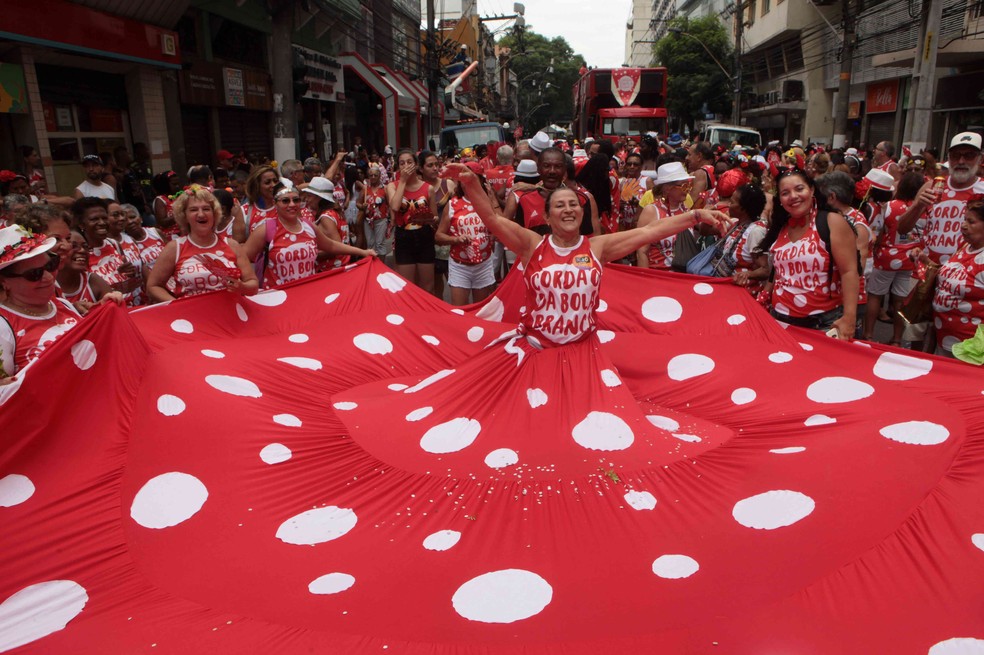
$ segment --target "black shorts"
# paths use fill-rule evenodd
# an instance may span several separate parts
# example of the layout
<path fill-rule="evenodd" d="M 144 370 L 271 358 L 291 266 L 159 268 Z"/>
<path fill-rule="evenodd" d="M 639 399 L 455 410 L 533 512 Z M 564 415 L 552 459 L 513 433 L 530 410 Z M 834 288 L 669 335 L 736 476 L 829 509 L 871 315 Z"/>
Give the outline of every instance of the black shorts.
<path fill-rule="evenodd" d="M 439 259 L 435 258 L 435 274 L 443 276 L 446 278 L 448 276 L 449 268 L 449 259 Z"/>
<path fill-rule="evenodd" d="M 408 230 L 395 226 L 394 251 L 396 265 L 431 264 L 435 263 L 434 236 L 434 229 L 428 225 L 415 230 Z"/>

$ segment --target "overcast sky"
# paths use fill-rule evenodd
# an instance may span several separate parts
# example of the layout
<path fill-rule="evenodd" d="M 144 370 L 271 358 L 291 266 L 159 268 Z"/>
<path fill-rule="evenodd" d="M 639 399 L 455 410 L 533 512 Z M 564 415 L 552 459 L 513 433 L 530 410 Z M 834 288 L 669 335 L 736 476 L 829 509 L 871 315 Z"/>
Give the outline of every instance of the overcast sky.
<path fill-rule="evenodd" d="M 589 66 L 606 68 L 622 66 L 624 56 L 625 26 L 630 12 L 631 0 L 523 0 L 527 25 L 531 30 L 548 37 L 563 36 L 575 52 L 584 56 Z M 478 0 L 478 9 L 482 16 L 513 14 L 513 0 Z M 506 23 L 495 22 L 488 25 L 493 31 Z"/>

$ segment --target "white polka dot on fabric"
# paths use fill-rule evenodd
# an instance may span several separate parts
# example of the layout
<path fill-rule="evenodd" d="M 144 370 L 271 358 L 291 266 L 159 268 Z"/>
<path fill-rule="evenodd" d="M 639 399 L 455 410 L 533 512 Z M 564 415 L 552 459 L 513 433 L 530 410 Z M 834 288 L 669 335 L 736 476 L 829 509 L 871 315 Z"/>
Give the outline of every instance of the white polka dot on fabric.
<path fill-rule="evenodd" d="M 738 523 L 749 528 L 770 530 L 788 526 L 801 520 L 813 512 L 815 508 L 815 503 L 812 498 L 802 493 L 788 490 L 773 490 L 744 499 L 735 504 L 732 512 L 733 516 Z"/>
<path fill-rule="evenodd" d="M 620 386 L 622 382 L 618 375 L 612 369 L 605 369 L 601 371 L 601 379 L 605 386 L 612 388 Z"/>
<path fill-rule="evenodd" d="M 476 342 L 480 340 L 484 335 L 484 328 L 480 326 L 472 326 L 467 332 L 467 337 L 470 342 Z"/>
<path fill-rule="evenodd" d="M 933 360 L 889 352 L 885 352 L 880 355 L 874 366 L 873 372 L 875 376 L 885 380 L 900 381 L 911 380 L 926 375 L 931 372 L 933 365 Z"/>
<path fill-rule="evenodd" d="M 224 353 L 219 351 L 207 349 L 201 350 L 201 354 L 207 357 L 214 359 L 221 359 L 225 357 Z"/>
<path fill-rule="evenodd" d="M 308 334 L 298 333 L 297 334 L 293 334 L 288 337 L 289 341 L 293 343 L 306 343 L 310 340 Z"/>
<path fill-rule="evenodd" d="M 312 581 L 308 586 L 309 592 L 316 595 L 327 595 L 336 594 L 345 591 L 353 586 L 356 580 L 353 575 L 337 572 L 333 572 L 319 577 Z"/>
<path fill-rule="evenodd" d="M 61 630 L 71 621 L 82 612 L 89 599 L 87 592 L 82 586 L 72 580 L 51 580 L 28 586 L 16 592 L 0 603 L 0 652 L 4 652 L 38 640 Z"/>
<path fill-rule="evenodd" d="M 698 354 L 684 354 L 673 357 L 669 362 L 667 366 L 667 373 L 669 378 L 676 381 L 682 381 L 709 373 L 714 369 L 715 363 L 712 359 L 706 356 Z"/>
<path fill-rule="evenodd" d="M 501 322 L 504 314 L 504 303 L 497 297 L 491 297 L 488 301 L 475 315 L 477 318 L 494 322 Z"/>
<path fill-rule="evenodd" d="M 393 352 L 393 345 L 391 341 L 385 337 L 372 333 L 363 333 L 353 337 L 353 344 L 359 349 L 369 354 L 378 355 L 385 355 Z"/>
<path fill-rule="evenodd" d="M 286 446 L 280 443 L 271 443 L 264 447 L 260 452 L 260 457 L 263 462 L 269 465 L 277 464 L 289 460 L 292 456 L 292 451 Z"/>
<path fill-rule="evenodd" d="M 443 530 L 432 534 L 425 538 L 423 542 L 423 547 L 428 550 L 437 551 L 444 551 L 448 550 L 457 544 L 461 537 L 461 533 L 453 530 Z"/>
<path fill-rule="evenodd" d="M 607 330 L 598 330 L 597 335 L 601 343 L 607 343 L 612 341 L 616 336 L 615 332 Z"/>
<path fill-rule="evenodd" d="M 445 369 L 435 373 L 413 386 L 405 389 L 403 393 L 415 393 L 455 373 L 455 369 Z"/>
<path fill-rule="evenodd" d="M 655 323 L 664 323 L 676 321 L 682 316 L 683 308 L 681 304 L 673 298 L 662 296 L 648 298 L 643 304 L 641 309 L 643 317 Z"/>
<path fill-rule="evenodd" d="M 599 299 L 597 308 L 595 312 L 602 313 L 608 310 L 608 304 L 604 299 Z"/>
<path fill-rule="evenodd" d="M 395 314 L 389 314 L 386 318 L 387 322 L 394 325 L 400 325 L 404 323 L 405 319 L 401 315 Z"/>
<path fill-rule="evenodd" d="M 658 415 L 647 415 L 646 418 L 652 424 L 657 427 L 670 432 L 674 432 L 679 430 L 680 426 L 679 422 L 669 417 Z"/>
<path fill-rule="evenodd" d="M 871 385 L 851 378 L 836 376 L 819 379 L 807 388 L 807 397 L 814 402 L 825 404 L 851 402 L 863 399 L 872 395 L 875 390 Z"/>
<path fill-rule="evenodd" d="M 789 353 L 781 351 L 773 353 L 768 356 L 769 361 L 776 363 L 786 363 L 792 360 L 793 356 Z"/>
<path fill-rule="evenodd" d="M 753 402 L 757 396 L 756 392 L 750 388 L 738 388 L 732 392 L 731 397 L 732 402 L 736 405 L 744 405 Z"/>
<path fill-rule="evenodd" d="M 277 358 L 277 361 L 299 368 L 309 370 L 322 370 L 323 366 L 322 362 L 316 359 L 304 357 L 284 357 L 280 358 Z"/>
<path fill-rule="evenodd" d="M 92 341 L 85 339 L 74 344 L 71 348 L 71 353 L 73 361 L 78 368 L 83 371 L 90 369 L 95 363 L 97 359 L 97 353 L 95 345 Z"/>
<path fill-rule="evenodd" d="M 441 342 L 438 338 L 432 335 L 421 335 L 421 339 L 427 343 L 434 346 L 439 346 Z"/>
<path fill-rule="evenodd" d="M 412 411 L 405 416 L 406 420 L 410 422 L 415 422 L 427 417 L 433 412 L 433 408 L 429 406 L 425 407 L 422 407 Z"/>
<path fill-rule="evenodd" d="M 243 322 L 247 322 L 249 317 L 245 309 L 242 305 L 237 303 L 236 308 L 237 317 Z"/>
<path fill-rule="evenodd" d="M 806 306 L 807 302 L 807 298 L 803 295 L 797 295 L 793 297 L 793 304 L 801 308 Z"/>
<path fill-rule="evenodd" d="M 464 316 L 463 315 L 465 314 L 464 310 L 463 310 L 459 308 L 454 308 L 452 310 L 451 308 L 451 313 Z"/>
<path fill-rule="evenodd" d="M 647 491 L 629 491 L 624 495 L 624 499 L 627 504 L 634 509 L 639 511 L 652 510 L 656 507 L 657 501 L 654 495 Z"/>
<path fill-rule="evenodd" d="M 701 295 L 708 295 L 712 294 L 714 290 L 712 285 L 705 283 L 701 282 L 694 285 L 693 290 L 696 294 Z"/>
<path fill-rule="evenodd" d="M 809 427 L 823 425 L 833 424 L 837 422 L 837 419 L 821 414 L 817 414 L 809 417 L 804 421 L 804 425 Z"/>
<path fill-rule="evenodd" d="M 984 552 L 984 533 L 975 533 L 971 538 L 972 544 L 980 550 Z"/>
<path fill-rule="evenodd" d="M 182 334 L 190 334 L 194 332 L 194 327 L 190 321 L 183 319 L 176 319 L 170 325 L 170 327 L 174 332 Z"/>
<path fill-rule="evenodd" d="M 245 296 L 246 299 L 254 303 L 262 306 L 273 307 L 281 305 L 287 300 L 287 292 L 283 290 L 270 290 L 258 293 L 252 296 Z"/>
<path fill-rule="evenodd" d="M 740 325 L 747 320 L 745 316 L 740 314 L 735 314 L 728 317 L 727 322 L 730 325 L 735 326 Z"/>
<path fill-rule="evenodd" d="M 333 408 L 340 411 L 350 411 L 355 409 L 359 406 L 357 403 L 349 401 L 340 401 L 333 404 Z"/>
<path fill-rule="evenodd" d="M 947 352 L 952 352 L 952 347 L 962 340 L 957 337 L 952 335 L 948 335 L 941 340 L 940 346 Z"/>
<path fill-rule="evenodd" d="M 35 486 L 31 480 L 26 476 L 19 474 L 9 474 L 0 479 L 0 507 L 11 507 L 22 503 L 28 500 L 35 492 Z"/>
<path fill-rule="evenodd" d="M 800 342 L 799 345 L 803 351 L 811 351 L 815 348 L 810 344 Z"/>
<path fill-rule="evenodd" d="M 162 394 L 157 401 L 157 408 L 160 413 L 165 416 L 175 416 L 180 414 L 186 410 L 186 404 L 182 399 L 176 396 L 168 394 Z"/>
<path fill-rule="evenodd" d="M 378 285 L 383 289 L 392 293 L 397 293 L 403 290 L 407 283 L 407 281 L 392 272 L 385 272 L 378 275 L 376 279 Z"/>
<path fill-rule="evenodd" d="M 571 430 L 574 441 L 585 448 L 593 450 L 610 451 L 623 450 L 631 446 L 634 440 L 634 435 L 628 424 L 621 418 L 608 412 L 592 411 L 579 423 Z"/>
<path fill-rule="evenodd" d="M 189 474 L 180 472 L 169 472 L 152 478 L 142 486 L 133 499 L 130 510 L 130 514 L 134 521 L 145 528 L 160 529 L 174 526 L 191 518 L 201 509 L 208 497 L 207 488 L 199 479 Z"/>
<path fill-rule="evenodd" d="M 484 461 L 487 466 L 494 469 L 503 468 L 517 464 L 519 460 L 518 454 L 514 450 L 506 448 L 501 448 L 491 452 L 486 456 Z"/>
<path fill-rule="evenodd" d="M 693 434 L 679 433 L 672 433 L 672 436 L 677 439 L 690 443 L 698 443 L 702 442 L 702 438 L 698 436 Z"/>
<path fill-rule="evenodd" d="M 337 300 L 340 297 L 340 293 L 332 293 L 325 297 L 324 302 L 326 304 L 331 304 Z"/>
<path fill-rule="evenodd" d="M 420 440 L 420 445 L 423 450 L 430 453 L 439 454 L 457 452 L 466 448 L 474 442 L 481 430 L 481 425 L 477 420 L 459 417 L 437 425 L 429 429 Z"/>
<path fill-rule="evenodd" d="M 288 427 L 302 427 L 302 421 L 294 415 L 285 413 L 285 414 L 273 415 L 273 421 L 278 424 Z"/>
<path fill-rule="evenodd" d="M 541 388 L 532 388 L 527 390 L 526 395 L 530 407 L 535 409 L 544 405 L 548 402 L 548 395 Z"/>
<path fill-rule="evenodd" d="M 452 604 L 456 612 L 465 619 L 485 623 L 511 623 L 528 618 L 540 613 L 552 600 L 553 592 L 552 587 L 541 576 L 529 571 L 518 569 L 504 569 L 477 576 L 460 586 L 452 597 Z"/>
<path fill-rule="evenodd" d="M 285 543 L 297 545 L 311 545 L 327 542 L 342 537 L 355 527 L 357 523 L 357 516 L 351 509 L 334 506 L 327 506 L 305 511 L 286 520 L 279 527 L 276 533 L 276 537 Z"/>
<path fill-rule="evenodd" d="M 878 431 L 885 438 L 902 443 L 914 445 L 936 445 L 945 442 L 950 434 L 949 430 L 945 427 L 936 423 L 925 421 L 909 421 L 886 426 Z"/>
<path fill-rule="evenodd" d="M 205 378 L 206 383 L 219 391 L 233 395 L 245 397 L 260 398 L 262 394 L 255 383 L 245 379 L 233 376 L 219 375 L 210 375 Z"/>
<path fill-rule="evenodd" d="M 793 454 L 803 452 L 807 449 L 804 447 L 786 447 L 784 448 L 770 449 L 769 453 L 778 454 Z"/>
<path fill-rule="evenodd" d="M 402 391 L 408 388 L 409 385 L 404 384 L 400 383 L 395 383 L 388 385 L 388 389 L 392 391 Z"/>
<path fill-rule="evenodd" d="M 939 642 L 933 645 L 928 651 L 928 655 L 984 655 L 984 639 L 972 638 L 967 637 L 963 638 L 958 637 Z"/>
<path fill-rule="evenodd" d="M 689 577 L 693 575 L 699 570 L 699 566 L 698 562 L 689 556 L 676 554 L 668 554 L 660 557 L 655 560 L 652 565 L 652 572 L 663 579 L 680 579 Z"/>

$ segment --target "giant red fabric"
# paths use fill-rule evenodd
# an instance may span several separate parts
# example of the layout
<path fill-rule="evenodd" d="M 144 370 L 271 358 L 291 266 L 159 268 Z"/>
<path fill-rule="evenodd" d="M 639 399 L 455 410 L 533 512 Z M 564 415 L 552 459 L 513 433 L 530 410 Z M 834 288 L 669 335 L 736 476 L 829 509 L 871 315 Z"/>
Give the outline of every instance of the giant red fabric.
<path fill-rule="evenodd" d="M 0 651 L 49 653 L 395 653 L 439 655 L 516 653 L 973 654 L 984 652 L 984 383 L 979 368 L 842 342 L 772 322 L 745 292 L 728 283 L 612 266 L 606 270 L 596 338 L 540 352 L 509 336 L 522 306 L 522 281 L 513 274 L 484 306 L 455 310 L 417 290 L 376 261 L 245 300 L 223 292 L 133 312 L 105 306 L 60 340 L 17 383 L 0 391 L 3 444 L 0 473 Z"/>

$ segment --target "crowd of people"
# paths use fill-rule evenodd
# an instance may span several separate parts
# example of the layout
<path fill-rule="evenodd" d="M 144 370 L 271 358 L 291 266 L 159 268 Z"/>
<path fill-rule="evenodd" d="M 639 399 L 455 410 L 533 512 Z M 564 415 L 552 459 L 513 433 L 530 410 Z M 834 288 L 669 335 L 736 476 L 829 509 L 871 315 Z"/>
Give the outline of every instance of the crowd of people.
<path fill-rule="evenodd" d="M 37 152 L 25 147 L 23 172 L 0 171 L 0 377 L 8 380 L 97 304 L 111 302 L 133 307 L 219 291 L 249 295 L 368 257 L 389 258 L 396 271 L 428 292 L 461 305 L 486 299 L 516 260 L 570 255 L 649 268 L 728 278 L 751 293 L 778 321 L 822 331 L 841 339 L 873 339 L 878 320 L 893 322 L 890 343 L 950 355 L 955 344 L 973 337 L 984 315 L 984 190 L 980 134 L 965 132 L 954 137 L 944 159 L 931 150 L 896 158 L 895 145 L 882 141 L 870 152 L 800 144 L 733 147 L 648 134 L 637 140 L 555 140 L 542 131 L 519 143 L 486 143 L 455 152 L 340 152 L 326 165 L 316 158 L 271 162 L 218 151 L 215 166 L 194 165 L 183 176 L 172 170 L 152 174 L 146 148 L 83 157 L 84 177 L 71 196 L 49 195 Z M 902 311 L 914 284 L 934 284 L 928 321 Z M 550 242 L 552 255 L 540 251 Z"/>

